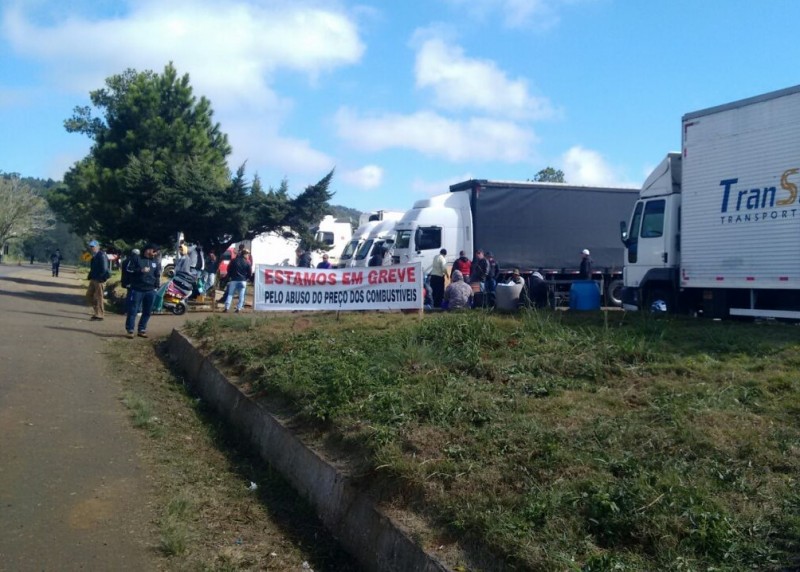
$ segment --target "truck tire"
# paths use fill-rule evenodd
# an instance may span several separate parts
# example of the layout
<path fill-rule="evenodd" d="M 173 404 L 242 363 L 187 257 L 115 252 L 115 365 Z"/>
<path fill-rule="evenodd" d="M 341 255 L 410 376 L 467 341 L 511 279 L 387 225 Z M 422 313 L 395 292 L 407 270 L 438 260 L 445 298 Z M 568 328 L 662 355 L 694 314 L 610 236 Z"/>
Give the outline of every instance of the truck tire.
<path fill-rule="evenodd" d="M 606 292 L 607 305 L 611 306 L 622 307 L 622 290 L 624 286 L 623 280 L 613 280 L 608 286 Z"/>
<path fill-rule="evenodd" d="M 175 273 L 175 268 L 173 264 L 168 264 L 163 270 L 163 275 L 169 278 L 173 277 Z"/>

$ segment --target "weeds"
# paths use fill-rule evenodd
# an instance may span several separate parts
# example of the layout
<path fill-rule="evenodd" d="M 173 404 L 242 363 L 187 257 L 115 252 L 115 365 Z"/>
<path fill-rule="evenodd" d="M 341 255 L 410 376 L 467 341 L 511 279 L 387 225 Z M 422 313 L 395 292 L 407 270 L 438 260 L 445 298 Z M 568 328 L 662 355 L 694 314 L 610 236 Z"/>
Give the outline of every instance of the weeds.
<path fill-rule="evenodd" d="M 253 390 L 289 400 L 301 415 L 318 422 L 367 453 L 364 461 L 424 499 L 416 507 L 475 553 L 488 550 L 510 566 L 538 569 L 629 570 L 656 569 L 779 569 L 790 565 L 800 546 L 800 521 L 797 517 L 800 465 L 800 385 L 796 377 L 800 347 L 793 327 L 630 316 L 531 311 L 514 316 L 477 312 L 426 316 L 424 320 L 397 315 L 349 314 L 334 322 L 329 316 L 279 316 L 242 326 L 235 321 L 214 319 L 190 326 L 192 335 L 240 374 Z"/>

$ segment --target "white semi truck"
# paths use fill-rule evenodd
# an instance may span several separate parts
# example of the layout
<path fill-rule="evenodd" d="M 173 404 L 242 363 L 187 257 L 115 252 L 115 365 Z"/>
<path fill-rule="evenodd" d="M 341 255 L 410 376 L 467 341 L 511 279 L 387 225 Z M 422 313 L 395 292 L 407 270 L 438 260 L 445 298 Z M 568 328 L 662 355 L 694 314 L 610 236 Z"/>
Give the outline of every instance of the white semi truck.
<path fill-rule="evenodd" d="M 462 250 L 470 259 L 477 248 L 492 252 L 501 270 L 507 273 L 518 267 L 524 275 L 538 270 L 558 290 L 569 291 L 570 283 L 577 279 L 582 249 L 589 249 L 594 263 L 593 278 L 602 283 L 607 303 L 618 305 L 622 282 L 622 264 L 623 248 L 620 244 L 617 228 L 618 219 L 629 212 L 638 195 L 638 189 L 579 186 L 569 184 L 486 180 L 473 179 L 449 186 L 450 192 L 416 202 L 397 224 L 397 234 L 393 255 L 394 263 L 420 262 L 424 273 L 430 273 L 433 259 L 443 247 L 447 252 L 447 261 L 450 266 Z"/>
<path fill-rule="evenodd" d="M 394 211 L 381 210 L 361 214 L 359 227 L 353 233 L 351 238 L 347 243 L 338 258 L 336 267 L 366 266 L 367 260 L 358 258 L 366 242 L 372 239 L 369 245 L 368 251 L 372 250 L 374 240 L 379 237 L 383 239 L 387 228 L 394 228 L 394 224 L 404 215 L 403 211 Z"/>
<path fill-rule="evenodd" d="M 682 119 L 682 153 L 669 153 L 645 182 L 629 219 L 620 225 L 625 250 L 623 306 L 628 309 L 647 309 L 696 314 L 718 318 L 734 316 L 800 319 L 800 207 L 797 200 L 800 181 L 800 86 L 794 87 L 687 114 Z"/>

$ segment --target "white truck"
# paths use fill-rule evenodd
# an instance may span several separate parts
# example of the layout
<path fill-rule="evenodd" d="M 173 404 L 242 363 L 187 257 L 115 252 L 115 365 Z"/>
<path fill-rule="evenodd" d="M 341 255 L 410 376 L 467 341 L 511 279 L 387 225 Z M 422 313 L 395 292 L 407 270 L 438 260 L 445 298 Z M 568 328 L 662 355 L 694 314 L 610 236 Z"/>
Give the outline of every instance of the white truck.
<path fill-rule="evenodd" d="M 377 250 L 380 249 L 384 252 L 385 260 L 384 265 L 391 262 L 391 255 L 395 241 L 397 220 L 390 220 L 388 219 L 376 222 L 365 239 L 361 243 L 353 259 L 352 266 L 359 267 L 366 267 Z"/>
<path fill-rule="evenodd" d="M 629 219 L 620 225 L 625 252 L 623 306 L 629 310 L 643 309 L 698 314 L 720 319 L 732 316 L 800 319 L 800 209 L 797 190 L 800 183 L 800 86 L 794 87 L 691 113 L 682 118 L 682 153 L 669 153 L 645 182 Z"/>
<path fill-rule="evenodd" d="M 582 249 L 589 249 L 594 263 L 592 278 L 602 283 L 607 304 L 618 305 L 622 282 L 622 249 L 616 227 L 620 216 L 626 216 L 637 197 L 637 189 L 578 186 L 566 184 L 473 179 L 449 186 L 450 192 L 416 202 L 397 224 L 397 235 L 393 256 L 393 263 L 420 262 L 424 273 L 430 273 L 433 259 L 443 247 L 447 252 L 446 260 L 450 266 L 463 250 L 470 259 L 478 248 L 492 252 L 502 272 L 509 273 L 516 267 L 525 275 L 538 270 L 550 283 L 555 293 L 568 292 L 572 281 L 577 279 Z"/>
<path fill-rule="evenodd" d="M 328 254 L 330 263 L 335 267 L 338 263 L 339 257 L 345 246 L 350 240 L 353 233 L 352 226 L 349 221 L 338 222 L 332 215 L 326 215 L 315 230 L 315 239 L 329 247 L 328 250 L 312 252 L 312 265 L 315 266 L 322 260 L 322 254 Z"/>
<path fill-rule="evenodd" d="M 404 213 L 400 211 L 379 210 L 362 214 L 359 221 L 359 226 L 345 246 L 338 258 L 337 262 L 334 266 L 342 268 L 363 265 L 357 257 L 360 249 L 382 223 L 391 221 L 391 226 L 402 217 Z"/>

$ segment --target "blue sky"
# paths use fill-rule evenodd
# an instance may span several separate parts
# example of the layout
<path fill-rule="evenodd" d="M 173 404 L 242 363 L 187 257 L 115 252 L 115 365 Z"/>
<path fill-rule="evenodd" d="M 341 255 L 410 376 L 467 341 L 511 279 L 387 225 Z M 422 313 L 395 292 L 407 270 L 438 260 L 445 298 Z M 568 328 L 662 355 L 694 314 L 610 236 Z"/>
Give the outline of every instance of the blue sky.
<path fill-rule="evenodd" d="M 88 153 L 91 141 L 83 135 L 66 133 L 62 124 L 76 106 L 89 104 L 89 91 L 103 87 L 105 78 L 131 68 L 161 72 L 169 61 L 190 77 L 196 95 L 207 96 L 234 149 L 228 163 L 233 171 L 246 160 L 248 176 L 257 172 L 266 186 L 276 187 L 284 177 L 295 193 L 336 167 L 333 202 L 362 210 L 410 208 L 415 200 L 447 191 L 450 184 L 472 178 L 526 180 L 548 165 L 564 170 L 569 183 L 638 186 L 667 152 L 679 149 L 682 114 L 800 83 L 800 2 L 789 0 L 420 0 L 370 2 L 283 0 L 198 1 L 194 0 L 24 0 L 0 0 L 0 171 L 60 180 L 70 165 Z"/>

